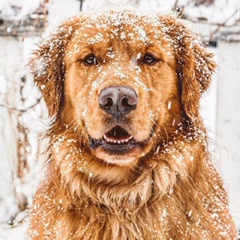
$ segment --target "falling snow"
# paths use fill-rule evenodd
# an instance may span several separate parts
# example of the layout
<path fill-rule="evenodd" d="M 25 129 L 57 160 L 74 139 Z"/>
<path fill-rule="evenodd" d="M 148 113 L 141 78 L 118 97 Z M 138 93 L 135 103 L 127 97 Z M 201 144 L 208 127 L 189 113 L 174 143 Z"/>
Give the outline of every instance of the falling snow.
<path fill-rule="evenodd" d="M 120 31 L 120 39 L 125 40 L 128 36 L 134 41 L 138 37 L 142 42 L 146 42 L 149 40 L 145 30 L 139 27 L 135 29 L 137 35 Z M 191 142 L 197 139 L 201 139 L 205 145 L 204 140 L 205 138 L 205 133 L 198 129 L 194 129 L 192 133 L 184 137 L 187 142 Z M 37 70 L 37 76 L 45 75 L 49 63 L 43 58 L 40 58 L 39 61 L 36 61 L 37 66 L 33 68 Z M 164 146 L 164 154 L 167 153 L 173 154 L 174 157 L 178 160 L 179 164 L 184 161 L 184 154 L 180 153 L 172 152 L 172 148 L 173 143 L 170 142 Z M 93 44 L 98 42 L 105 41 L 104 37 L 101 33 L 97 33 L 95 37 L 89 39 L 89 43 Z M 53 146 L 60 154 L 62 145 L 67 138 L 63 137 L 58 139 Z M 199 61 L 197 67 L 200 71 L 204 71 L 207 76 L 211 76 L 211 72 L 207 69 L 203 68 L 205 62 Z M 140 78 L 136 76 L 136 85 L 142 88 L 146 91 L 151 91 L 140 79 Z M 112 23 L 116 26 L 120 26 L 123 19 L 119 18 L 117 14 L 111 18 Z M 115 74 L 122 78 L 122 79 L 126 78 L 121 68 L 116 68 Z M 95 90 L 104 79 L 98 79 L 92 83 L 92 89 Z M 146 18 L 146 21 L 153 22 L 155 27 L 158 27 L 158 24 L 155 18 L 151 16 L 152 17 Z M 162 146 L 158 145 L 155 149 L 155 154 L 156 156 L 162 153 Z M 116 58 L 116 53 L 112 52 L 110 48 L 109 51 L 108 57 L 112 59 Z M 84 164 L 77 169 L 82 172 L 86 172 L 88 167 Z M 135 63 L 143 56 L 139 52 L 135 58 L 132 62 Z M 193 217 L 194 211 L 191 209 L 185 214 L 189 217 Z M 168 218 L 168 210 L 165 210 L 162 214 L 162 219 Z M 135 65 L 136 75 L 137 76 L 141 73 L 141 68 Z M 65 154 L 65 159 L 70 158 L 73 153 L 76 149 L 73 148 L 71 153 Z M 147 182 L 143 184 L 146 188 L 142 192 L 147 191 L 148 187 L 153 183 Z M 129 24 L 136 26 L 136 22 L 129 19 L 125 21 Z M 174 193 L 174 188 L 170 188 L 165 190 L 170 195 Z M 75 139 L 67 140 L 67 144 L 71 145 L 76 143 Z M 117 31 L 112 32 L 112 37 L 118 36 L 119 32 L 119 28 Z M 217 212 L 212 214 L 212 218 L 217 219 L 219 215 Z M 99 30 L 106 27 L 106 25 L 102 24 L 97 26 Z M 219 233 L 223 236 L 227 236 L 227 232 L 223 230 Z M 78 43 L 74 47 L 74 51 L 78 52 L 79 50 Z M 172 102 L 168 102 L 167 107 L 170 110 L 172 107 Z M 196 160 L 194 156 L 190 156 L 189 159 L 192 162 Z M 89 172 L 89 177 L 93 178 L 94 176 L 92 172 Z M 160 234 L 162 233 L 158 233 L 153 229 L 152 231 L 154 235 Z M 167 175 L 170 170 L 167 166 L 165 168 Z M 156 32 L 155 37 L 157 39 L 159 38 L 159 34 L 160 33 Z M 144 200 L 144 194 L 140 195 L 140 200 Z M 47 85 L 42 85 L 39 87 L 43 90 Z M 182 126 L 179 126 L 178 133 L 182 131 Z M 93 20 L 97 21 L 98 15 L 93 17 Z M 196 226 L 201 225 L 200 221 L 196 222 Z M 9 236 L 4 236 L 4 240 L 9 239 Z M 182 36 L 178 36 L 178 40 L 182 40 Z M 71 28 L 67 34 L 71 34 L 72 30 Z M 63 31 L 66 29 L 58 29 L 58 31 Z M 54 45 L 59 43 L 53 43 L 52 47 L 53 49 Z M 169 51 L 168 55 L 173 57 Z M 170 29 L 165 29 L 166 33 Z M 101 72 L 102 71 L 99 67 L 98 71 Z M 3 1 L 4 3 L 8 4 L 7 1 Z M 175 125 L 175 119 L 172 124 Z M 216 202 L 220 201 L 216 198 Z M 199 44 L 196 42 L 192 44 Z M 179 150 L 181 150 L 181 143 Z M 66 167 L 72 167 L 71 165 Z M 199 79 L 200 81 L 203 79 Z M 134 199 L 134 195 L 132 198 Z"/>

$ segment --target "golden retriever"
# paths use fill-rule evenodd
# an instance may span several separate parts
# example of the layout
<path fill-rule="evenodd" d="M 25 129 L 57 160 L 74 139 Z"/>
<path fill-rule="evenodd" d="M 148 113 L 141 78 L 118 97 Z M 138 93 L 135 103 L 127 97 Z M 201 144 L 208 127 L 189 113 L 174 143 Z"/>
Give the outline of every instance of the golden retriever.
<path fill-rule="evenodd" d="M 118 10 L 92 14 L 81 14 L 64 22 L 36 52 L 30 64 L 35 81 L 42 93 L 52 119 L 51 126 L 47 134 L 49 141 L 45 177 L 38 188 L 30 215 L 31 222 L 29 234 L 33 240 L 170 240 L 198 240 L 237 239 L 236 227 L 228 211 L 228 202 L 221 178 L 213 166 L 208 149 L 206 132 L 199 111 L 199 103 L 202 93 L 208 89 L 212 74 L 216 66 L 211 54 L 207 53 L 196 36 L 172 15 L 148 15 L 137 13 L 132 10 Z"/>

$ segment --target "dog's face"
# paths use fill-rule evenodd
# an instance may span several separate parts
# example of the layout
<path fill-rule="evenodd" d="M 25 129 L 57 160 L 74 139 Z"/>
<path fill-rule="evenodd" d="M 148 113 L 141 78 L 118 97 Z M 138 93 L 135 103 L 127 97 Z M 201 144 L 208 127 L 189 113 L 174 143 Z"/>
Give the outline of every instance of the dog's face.
<path fill-rule="evenodd" d="M 179 121 L 180 114 L 178 79 L 173 51 L 163 34 L 156 28 L 152 30 L 152 25 L 142 19 L 128 16 L 124 19 L 117 15 L 115 20 L 99 18 L 82 28 L 79 26 L 79 31 L 74 31 L 66 49 L 65 62 L 66 66 L 65 87 L 65 103 L 63 112 L 66 113 L 67 122 L 74 121 L 74 125 L 81 129 L 85 128 L 90 140 L 90 144 L 94 155 L 103 160 L 115 164 L 130 164 L 135 162 L 151 149 L 156 128 L 166 128 L 167 123 L 171 123 Z M 154 39 L 158 30 L 158 39 Z M 141 21 L 141 28 L 137 25 Z"/>
<path fill-rule="evenodd" d="M 40 61 L 44 67 L 41 72 L 34 70 L 35 80 L 38 84 L 43 94 L 51 115 L 61 120 L 62 124 L 66 130 L 74 132 L 85 146 L 89 148 L 89 152 L 98 159 L 109 164 L 134 166 L 143 157 L 152 152 L 156 146 L 173 138 L 179 126 L 187 119 L 192 122 L 199 118 L 198 107 L 201 94 L 208 86 L 214 65 L 209 56 L 183 25 L 170 16 L 162 17 L 150 17 L 125 11 L 100 14 L 94 17 L 82 15 L 64 23 L 48 42 L 42 46 L 32 64 L 36 66 Z"/>

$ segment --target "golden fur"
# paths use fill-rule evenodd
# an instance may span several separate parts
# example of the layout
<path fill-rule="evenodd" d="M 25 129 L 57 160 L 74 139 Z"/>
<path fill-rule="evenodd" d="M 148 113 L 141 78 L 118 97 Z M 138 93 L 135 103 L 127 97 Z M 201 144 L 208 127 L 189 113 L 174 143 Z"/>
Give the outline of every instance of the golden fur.
<path fill-rule="evenodd" d="M 46 160 L 46 174 L 37 191 L 31 212 L 31 223 L 29 233 L 33 240 L 53 239 L 70 240 L 134 240 L 205 239 L 236 239 L 236 228 L 229 213 L 227 198 L 221 178 L 213 167 L 207 145 L 206 131 L 199 113 L 199 103 L 202 93 L 208 89 L 215 66 L 211 54 L 207 53 L 197 38 L 178 20 L 173 15 L 149 16 L 125 10 L 92 15 L 82 14 L 63 23 L 39 49 L 30 63 L 35 80 L 45 99 L 50 115 L 53 119 L 48 135 L 49 141 L 49 153 Z M 133 90 L 137 97 L 137 106 L 127 114 L 117 118 L 100 108 L 99 100 L 102 90 L 114 87 L 120 88 L 123 86 Z M 122 152 L 105 150 L 102 144 L 103 137 L 107 135 L 111 139 L 117 139 L 108 133 L 117 125 L 126 130 L 119 139 L 123 138 L 132 147 Z"/>

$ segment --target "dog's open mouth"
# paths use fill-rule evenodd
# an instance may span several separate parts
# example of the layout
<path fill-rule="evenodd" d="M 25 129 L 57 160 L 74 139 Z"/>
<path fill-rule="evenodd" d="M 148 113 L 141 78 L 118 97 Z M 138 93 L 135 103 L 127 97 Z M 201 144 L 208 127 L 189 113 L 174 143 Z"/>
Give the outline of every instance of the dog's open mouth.
<path fill-rule="evenodd" d="M 115 126 L 115 127 L 106 133 L 105 133 L 101 139 L 94 139 L 90 138 L 91 142 L 91 146 L 94 150 L 95 149 L 100 146 L 101 147 L 108 152 L 112 154 L 124 154 L 126 153 L 138 145 L 144 144 L 136 141 L 133 136 L 126 131 L 126 130 L 119 126 Z"/>
<path fill-rule="evenodd" d="M 130 142 L 133 138 L 127 131 L 122 128 L 118 126 L 116 127 L 115 127 L 105 134 L 103 136 L 104 141 L 110 144 L 117 145 L 126 144 Z"/>

